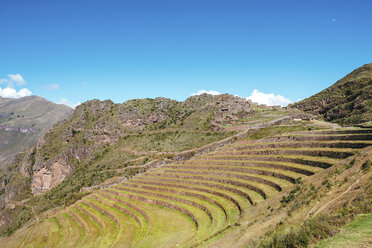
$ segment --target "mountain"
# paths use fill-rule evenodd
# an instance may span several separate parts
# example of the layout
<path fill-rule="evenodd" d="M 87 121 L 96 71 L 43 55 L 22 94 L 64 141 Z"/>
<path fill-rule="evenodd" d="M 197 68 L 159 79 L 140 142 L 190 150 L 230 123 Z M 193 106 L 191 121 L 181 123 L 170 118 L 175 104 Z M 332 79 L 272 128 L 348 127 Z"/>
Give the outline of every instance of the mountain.
<path fill-rule="evenodd" d="M 370 114 L 370 64 L 356 70 L 329 88 L 288 108 L 271 107 L 255 104 L 245 99 L 226 94 L 214 96 L 205 94 L 191 97 L 182 102 L 166 98 L 136 99 L 119 104 L 109 101 L 90 100 L 78 106 L 70 117 L 56 124 L 33 146 L 18 154 L 13 162 L 0 171 L 0 247 L 36 247 L 44 245 L 51 247 L 220 247 L 314 247 L 320 241 L 350 228 L 345 224 L 352 223 L 351 227 L 364 235 L 348 241 L 355 242 L 349 247 L 366 247 L 370 242 L 370 222 L 372 215 L 372 129 L 368 123 Z M 334 247 L 343 247 L 342 237 L 331 241 Z M 357 124 L 353 127 L 342 127 L 337 123 L 350 125 Z M 322 114 L 322 107 L 331 109 Z M 336 108 L 343 109 L 331 116 Z"/>
<path fill-rule="evenodd" d="M 106 158 L 105 153 L 110 153 L 110 165 L 105 165 L 105 170 L 112 169 L 122 162 L 139 158 L 147 155 L 148 160 L 153 159 L 146 152 L 152 153 L 157 152 L 178 152 L 206 144 L 227 137 L 234 132 L 224 132 L 224 125 L 231 123 L 235 120 L 253 115 L 252 103 L 242 98 L 225 95 L 213 96 L 205 94 L 204 95 L 191 97 L 183 102 L 165 98 L 130 100 L 122 104 L 115 104 L 109 100 L 104 101 L 94 100 L 88 101 L 77 107 L 71 117 L 57 125 L 40 139 L 34 150 L 29 156 L 32 179 L 31 186 L 32 193 L 36 195 L 48 190 L 61 182 L 83 163 L 88 167 L 95 165 L 100 157 Z M 115 146 L 121 148 L 119 152 L 111 148 Z M 96 172 L 104 169 L 100 168 Z"/>
<path fill-rule="evenodd" d="M 325 120 L 345 125 L 359 124 L 360 123 L 372 121 L 372 63 L 363 66 L 355 70 L 328 88 L 308 98 L 291 105 L 306 112 L 323 116 Z"/>
<path fill-rule="evenodd" d="M 114 104 L 109 101 L 89 101 L 77 108 L 71 117 L 48 132 L 35 148 L 18 156 L 8 171 L 11 175 L 3 183 L 7 200 L 1 210 L 0 227 L 1 234 L 10 236 L 0 238 L 0 247 L 92 247 L 268 247 L 313 247 L 318 241 L 337 234 L 345 224 L 352 222 L 352 228 L 363 234 L 349 240 L 357 244 L 349 247 L 370 247 L 370 221 L 372 217 L 372 129 L 364 127 L 342 128 L 338 125 L 319 120 L 296 109 L 261 108 L 245 100 L 225 95 L 220 97 L 200 96 L 181 102 L 163 98 L 134 100 L 121 104 Z M 49 179 L 64 171 L 57 168 L 69 168 L 70 171 L 60 183 L 44 191 L 31 192 L 33 179 L 44 180 L 43 186 L 51 187 Z M 344 247 L 342 236 L 335 245 L 330 247 Z M 42 177 L 36 175 L 40 171 L 44 172 Z M 235 128 L 239 133 L 229 132 Z"/>
<path fill-rule="evenodd" d="M 133 99 L 118 105 L 110 101 L 90 100 L 78 106 L 70 117 L 58 123 L 41 138 L 36 145 L 20 153 L 11 164 L 0 173 L 0 210 L 3 214 L 0 220 L 0 233 L 9 234 L 33 216 L 28 207 L 18 205 L 19 202 L 32 202 L 32 210 L 36 213 L 71 204 L 97 188 L 130 178 L 151 168 L 179 160 L 183 160 L 231 141 L 231 136 L 251 125 L 260 125 L 260 121 L 269 121 L 286 116 L 287 111 L 269 107 L 260 107 L 246 99 L 226 94 L 215 96 L 205 94 L 197 96 L 193 96 L 182 102 L 166 98 L 144 99 Z M 259 121 L 255 119 L 247 121 L 258 115 L 262 115 Z"/>
<path fill-rule="evenodd" d="M 14 157 L 14 156 L 28 147 L 36 144 L 38 139 L 44 135 L 55 124 L 71 115 L 73 110 L 66 106 L 53 103 L 37 96 L 29 96 L 15 99 L 11 98 L 4 98 L 0 97 L 0 168 L 11 161 Z"/>

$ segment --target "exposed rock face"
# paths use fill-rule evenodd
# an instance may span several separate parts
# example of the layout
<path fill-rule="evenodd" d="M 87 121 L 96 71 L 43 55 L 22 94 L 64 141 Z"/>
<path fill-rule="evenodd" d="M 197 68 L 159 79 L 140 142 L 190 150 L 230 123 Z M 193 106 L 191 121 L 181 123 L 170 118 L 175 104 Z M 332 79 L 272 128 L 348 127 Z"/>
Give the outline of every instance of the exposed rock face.
<path fill-rule="evenodd" d="M 49 168 L 45 167 L 42 168 L 38 171 L 34 172 L 33 177 L 31 184 L 31 189 L 33 194 L 36 195 L 41 193 L 57 185 L 64 180 L 67 175 L 72 171 L 72 167 L 69 165 L 64 163 L 64 161 L 56 161 L 56 162 L 52 164 Z"/>
<path fill-rule="evenodd" d="M 208 123 L 205 123 L 214 131 L 223 130 L 225 124 L 230 124 L 239 119 L 246 118 L 254 114 L 254 110 L 251 108 L 254 104 L 250 101 L 240 97 L 236 97 L 231 95 L 225 94 L 217 95 L 201 94 L 203 95 L 193 96 L 189 98 L 184 102 L 184 106 L 189 109 L 193 111 L 190 116 L 189 119 L 193 120 L 204 116 L 208 119 Z"/>
<path fill-rule="evenodd" d="M 176 101 L 171 99 L 163 98 L 158 97 L 154 99 L 132 100 L 126 102 L 118 107 L 118 111 L 117 120 L 121 124 L 126 128 L 130 130 L 139 129 L 143 128 L 148 125 L 154 124 L 163 123 L 173 118 L 179 118 L 186 111 L 182 109 L 182 103 Z"/>
<path fill-rule="evenodd" d="M 37 133 L 37 130 L 31 129 L 33 128 L 19 127 L 14 127 L 2 125 L 0 125 L 0 130 L 11 131 L 11 132 L 22 133 Z"/>

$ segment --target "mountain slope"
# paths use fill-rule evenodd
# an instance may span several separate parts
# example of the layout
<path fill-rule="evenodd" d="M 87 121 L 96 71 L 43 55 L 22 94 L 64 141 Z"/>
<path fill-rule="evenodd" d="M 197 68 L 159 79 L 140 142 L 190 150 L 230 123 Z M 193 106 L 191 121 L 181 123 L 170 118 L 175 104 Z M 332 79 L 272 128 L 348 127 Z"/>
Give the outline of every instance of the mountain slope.
<path fill-rule="evenodd" d="M 372 120 L 372 62 L 371 64 L 367 64 L 355 70 L 328 88 L 308 98 L 293 104 L 292 107 L 295 107 L 309 113 L 322 115 L 326 120 L 344 125 L 357 124 L 370 121 Z"/>
<path fill-rule="evenodd" d="M 110 153 L 110 159 L 117 158 L 116 162 L 110 162 L 110 166 L 106 165 L 108 169 L 115 169 L 121 161 L 136 159 L 144 156 L 143 152 L 178 152 L 207 144 L 214 141 L 227 137 L 230 132 L 223 132 L 223 125 L 235 119 L 250 116 L 253 112 L 250 103 L 244 99 L 227 95 L 215 96 L 204 95 L 193 97 L 183 102 L 164 98 L 133 100 L 128 101 L 122 104 L 115 104 L 110 101 L 91 100 L 78 106 L 71 118 L 62 123 L 46 134 L 40 141 L 35 151 L 34 161 L 32 165 L 33 177 L 31 186 L 33 194 L 39 194 L 57 185 L 81 163 L 89 165 L 93 163 L 100 164 L 98 157 Z M 112 146 L 116 148 L 121 150 L 111 150 Z M 51 175 L 49 178 L 44 175 Z M 221 104 L 217 104 L 220 100 Z"/>
<path fill-rule="evenodd" d="M 46 100 L 37 96 L 30 96 L 26 97 L 14 99 L 0 97 L 0 167 L 13 159 L 15 155 L 24 150 L 25 148 L 36 144 L 37 140 L 58 122 L 66 118 L 72 114 L 72 109 L 64 105 L 59 105 Z"/>
<path fill-rule="evenodd" d="M 371 173 L 365 165 L 371 159 L 372 129 L 362 129 L 358 128 L 315 130 L 321 128 L 312 121 L 296 122 L 288 118 L 283 124 L 258 129 L 255 135 L 239 138 L 236 142 L 189 160 L 171 163 L 151 170 L 111 186 L 97 189 L 70 206 L 41 215 L 34 225 L 17 231 L 13 236 L 0 240 L 0 244 L 16 247 L 22 244 L 29 246 L 38 246 L 46 242 L 51 247 L 56 247 L 62 244 L 66 247 L 89 247 L 93 245 L 100 247 L 254 247 L 255 239 L 272 229 L 287 227 L 295 221 L 302 224 L 307 212 L 311 219 L 335 206 L 342 208 L 350 202 L 356 201 L 363 204 L 357 207 L 355 203 L 340 214 L 348 218 L 360 211 L 370 211 L 371 181 Z M 301 247 L 303 240 L 294 233 L 292 239 L 279 240 L 281 246 L 270 243 L 261 247 Z M 315 239 L 326 238 L 325 233 L 322 237 L 316 236 L 322 220 L 331 225 L 331 219 L 321 220 L 309 227 L 317 228 L 305 234 L 314 235 Z M 295 228 L 283 228 L 292 232 Z M 354 190 L 358 190 L 356 199 Z M 292 215 L 300 219 L 291 219 Z"/>
<path fill-rule="evenodd" d="M 337 125 L 315 120 L 297 109 L 263 109 L 242 99 L 227 95 L 217 97 L 199 96 L 180 102 L 165 98 L 132 100 L 122 104 L 115 104 L 110 101 L 89 101 L 78 107 L 70 118 L 58 124 L 41 139 L 37 146 L 19 155 L 14 163 L 7 168 L 11 176 L 2 181 L 5 188 L 0 230 L 2 234 L 11 236 L 0 239 L 0 245 L 15 247 L 22 245 L 37 246 L 46 242 L 48 246 L 89 247 L 94 244 L 98 247 L 287 247 L 284 243 L 300 248 L 300 242 L 306 242 L 305 247 L 331 234 L 318 235 L 326 222 L 326 227 L 333 225 L 330 232 L 334 233 L 357 214 L 370 212 L 371 178 L 372 128 L 341 128 Z M 231 128 L 244 125 L 245 131 L 235 135 Z M 59 184 L 52 185 L 64 173 Z M 330 213 L 324 220 L 322 213 Z M 358 198 L 352 197 L 358 189 Z M 21 228 L 27 222 L 31 224 Z"/>
<path fill-rule="evenodd" d="M 59 206 L 70 205 L 96 188 L 106 184 L 111 184 L 116 181 L 124 180 L 153 167 L 168 163 L 173 160 L 183 160 L 203 151 L 211 149 L 211 145 L 222 145 L 218 142 L 231 142 L 230 136 L 234 135 L 239 128 L 246 126 L 245 120 L 261 110 L 260 108 L 245 99 L 225 94 L 217 96 L 205 95 L 193 96 L 183 102 L 165 98 L 130 100 L 122 104 L 115 104 L 108 100 L 104 101 L 94 100 L 88 101 L 77 107 L 71 117 L 57 124 L 40 139 L 37 145 L 19 154 L 13 163 L 7 167 L 3 174 L 0 173 L 0 210 L 4 213 L 0 222 L 0 233 L 10 233 L 33 216 L 29 207 L 23 207 L 13 204 L 26 201 L 30 202 L 36 214 Z M 287 111 L 274 109 L 276 116 L 282 117 L 288 115 Z M 273 116 L 270 109 L 263 109 L 269 121 Z"/>

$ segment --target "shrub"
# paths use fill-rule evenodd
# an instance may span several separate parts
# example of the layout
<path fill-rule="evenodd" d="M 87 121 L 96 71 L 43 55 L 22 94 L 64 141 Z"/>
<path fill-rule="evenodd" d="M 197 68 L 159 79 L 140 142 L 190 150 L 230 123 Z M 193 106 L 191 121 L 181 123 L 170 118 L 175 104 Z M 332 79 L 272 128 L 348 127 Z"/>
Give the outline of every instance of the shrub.
<path fill-rule="evenodd" d="M 296 184 L 302 184 L 302 178 L 300 177 L 299 176 L 296 180 Z"/>
<path fill-rule="evenodd" d="M 348 169 L 352 167 L 355 163 L 355 158 L 353 158 L 353 159 L 350 163 L 345 165 L 346 169 Z"/>
<path fill-rule="evenodd" d="M 328 188 L 326 189 L 331 189 L 332 187 L 332 185 L 328 179 L 324 180 L 322 183 L 322 185 L 324 185 Z"/>
<path fill-rule="evenodd" d="M 369 160 L 366 161 L 362 164 L 361 169 L 364 171 L 369 171 L 372 166 L 372 162 Z"/>

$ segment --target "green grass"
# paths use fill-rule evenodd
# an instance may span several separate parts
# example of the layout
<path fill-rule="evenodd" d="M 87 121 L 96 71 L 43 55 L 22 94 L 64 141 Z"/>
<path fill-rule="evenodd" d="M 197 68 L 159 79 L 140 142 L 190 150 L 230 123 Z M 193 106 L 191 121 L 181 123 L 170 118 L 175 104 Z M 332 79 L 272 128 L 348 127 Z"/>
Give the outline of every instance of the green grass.
<path fill-rule="evenodd" d="M 132 184 L 123 184 L 122 186 L 127 188 L 131 188 L 136 190 L 143 191 L 150 193 L 158 193 L 169 196 L 177 197 L 177 198 L 186 200 L 194 202 L 201 205 L 202 206 L 206 207 L 211 213 L 213 217 L 213 228 L 217 228 L 217 229 L 222 227 L 226 224 L 225 220 L 225 216 L 223 212 L 223 210 L 213 203 L 206 200 L 180 193 L 177 193 L 181 190 L 177 190 L 174 192 L 156 190 L 159 188 L 157 186 L 153 189 L 145 189 Z M 214 197 L 209 196 L 208 199 L 214 199 Z M 204 194 L 197 193 L 197 194 L 202 195 Z M 217 202 L 221 204 L 218 200 Z M 171 189 L 171 187 L 168 188 Z"/>
<path fill-rule="evenodd" d="M 282 187 L 290 186 L 292 184 L 291 183 L 283 179 L 276 177 L 272 176 L 262 175 L 246 172 L 242 172 L 233 170 L 229 170 L 230 167 L 232 169 L 237 168 L 235 169 L 239 169 L 242 167 L 232 166 L 227 167 L 229 168 L 224 168 L 223 166 L 218 167 L 214 166 L 212 167 L 217 167 L 213 169 L 205 168 L 207 166 L 193 166 L 193 168 L 189 168 L 185 169 L 181 168 L 177 168 L 177 166 L 172 166 L 174 167 L 164 167 L 165 170 L 175 170 L 173 171 L 181 170 L 186 171 L 186 170 L 203 172 L 214 171 L 224 173 L 228 173 L 229 171 L 235 174 L 242 175 L 246 175 L 267 180 L 268 180 L 277 184 Z M 299 177 L 294 177 L 294 179 L 298 178 Z M 285 174 L 288 176 L 286 172 Z"/>
<path fill-rule="evenodd" d="M 229 212 L 230 210 L 229 216 L 234 216 L 239 214 L 238 207 L 233 203 L 229 200 L 217 195 L 206 192 L 202 190 L 211 190 L 211 187 L 200 185 L 191 185 L 195 182 L 199 182 L 196 180 L 184 180 L 176 182 L 159 181 L 153 179 L 159 179 L 159 177 L 153 177 L 148 176 L 141 178 L 137 177 L 134 183 L 146 185 L 153 185 L 157 187 L 161 187 L 179 189 L 205 195 L 212 198 L 219 202 L 226 202 L 223 204 L 221 203 L 224 207 L 226 203 L 225 209 Z M 219 193 L 225 194 L 225 195 L 229 196 L 238 203 L 241 209 L 245 209 L 251 206 L 246 199 L 237 194 L 220 189 L 216 187 L 212 187 L 212 191 Z M 185 189 L 184 186 L 190 186 L 199 188 L 201 190 Z M 165 185 L 158 185 L 164 183 Z M 233 217 L 229 217 L 230 219 Z M 214 183 L 217 184 L 219 183 Z"/>
<path fill-rule="evenodd" d="M 312 125 L 305 123 L 296 123 L 296 124 L 288 126 L 285 125 L 281 126 L 281 125 L 264 128 L 259 130 L 259 131 L 248 137 L 248 140 L 256 140 L 260 139 L 279 135 L 295 131 L 306 131 L 310 129 L 316 129 L 318 128 L 312 126 Z"/>
<path fill-rule="evenodd" d="M 194 206 L 190 205 L 186 203 L 176 201 L 160 197 L 161 196 L 154 196 L 149 194 L 148 195 L 149 191 L 143 191 L 136 193 L 126 189 L 120 188 L 113 188 L 114 191 L 121 193 L 144 197 L 150 199 L 154 199 L 159 200 L 164 202 L 168 202 L 181 207 L 191 212 L 195 216 L 198 221 L 199 225 L 199 231 L 200 229 L 202 233 L 204 231 L 208 228 L 211 227 L 211 223 L 207 213 L 200 209 Z M 167 194 L 160 193 L 158 194 L 165 195 Z"/>
<path fill-rule="evenodd" d="M 61 220 L 61 225 L 63 236 L 62 242 L 64 246 L 69 247 L 80 243 L 82 237 L 81 234 L 82 234 L 80 229 L 78 225 L 74 222 L 73 218 L 68 214 L 67 213 L 63 213 L 58 216 Z"/>
<path fill-rule="evenodd" d="M 314 247 L 319 248 L 326 248 L 341 247 L 345 248 L 368 247 L 372 247 L 372 214 L 364 214 L 358 216 L 350 223 L 341 229 L 339 233 L 333 237 L 326 240 L 322 241 Z"/>
<path fill-rule="evenodd" d="M 191 178 L 191 179 L 182 178 L 182 176 L 201 176 L 199 175 L 190 174 L 182 173 L 177 173 L 177 175 L 181 177 L 182 180 L 186 180 L 190 182 L 191 185 L 193 181 L 198 182 L 210 182 L 214 184 L 229 186 L 229 187 L 238 189 L 248 194 L 254 203 L 255 202 L 259 202 L 263 200 L 263 197 L 256 192 L 247 188 L 233 185 L 219 181 L 215 181 L 211 180 L 214 178 L 219 179 L 225 179 L 222 177 L 212 176 L 212 175 L 208 177 L 204 177 L 200 179 Z M 170 173 L 171 174 L 166 174 L 166 173 L 158 175 L 158 173 L 147 173 L 145 176 L 161 178 L 168 179 L 176 179 L 178 178 L 174 175 Z M 234 179 L 232 180 L 237 181 L 243 183 L 247 183 L 244 181 L 239 181 L 238 179 Z M 225 193 L 229 194 L 229 191 Z"/>
<path fill-rule="evenodd" d="M 249 168 L 263 170 L 283 173 L 287 174 L 292 177 L 296 178 L 300 176 L 301 176 L 301 174 L 283 169 L 260 167 L 259 165 L 255 165 L 254 163 L 265 164 L 270 165 L 274 164 L 283 166 L 296 168 L 303 169 L 307 170 L 311 172 L 317 172 L 321 170 L 321 168 L 314 167 L 296 163 L 285 162 L 269 161 L 252 160 L 248 161 L 247 165 L 241 165 L 241 163 L 245 161 L 239 160 L 199 160 L 196 162 L 201 162 L 197 165 L 196 165 L 192 163 L 187 163 L 186 161 L 185 165 L 192 165 L 196 166 L 203 165 L 208 165 L 225 166 L 229 163 L 229 166 L 238 166 L 242 168 Z M 238 164 L 233 164 L 236 163 Z"/>
<path fill-rule="evenodd" d="M 175 247 L 177 243 L 181 244 L 190 240 L 195 236 L 195 228 L 193 222 L 185 215 L 181 214 L 177 211 L 166 208 L 159 207 L 159 206 L 147 203 L 140 202 L 119 196 L 111 195 L 112 197 L 123 200 L 139 207 L 149 215 L 149 223 L 147 223 L 147 230 L 145 234 L 140 239 L 135 242 L 135 247 Z M 166 232 L 169 235 L 165 235 Z"/>
<path fill-rule="evenodd" d="M 146 133 L 135 135 L 128 135 L 123 137 L 118 146 L 124 147 L 138 151 L 148 151 L 171 152 L 178 152 L 191 149 L 198 147 L 232 136 L 236 132 L 212 132 L 208 131 L 202 132 L 195 132 L 189 131 L 182 130 L 178 131 L 162 131 L 151 133 Z"/>
<path fill-rule="evenodd" d="M 210 199 L 219 203 L 226 211 L 227 216 L 228 220 L 227 220 L 230 224 L 237 220 L 237 217 L 239 214 L 237 207 L 230 201 L 220 196 L 211 193 L 198 190 L 181 188 L 177 187 L 177 184 L 167 185 L 166 186 L 162 185 L 155 185 L 141 184 L 141 181 L 135 181 L 135 184 L 141 186 L 145 186 L 155 187 L 159 189 L 167 190 L 170 189 L 175 192 L 172 193 L 174 194 L 178 191 L 184 193 L 190 193 L 197 194 Z M 222 218 L 225 218 L 224 214 Z M 221 209 L 218 210 L 221 211 Z"/>
<path fill-rule="evenodd" d="M 49 244 L 63 244 L 70 246 L 78 243 L 82 247 L 95 245 L 103 247 L 110 247 L 116 244 L 121 247 L 161 247 L 192 246 L 202 244 L 205 240 L 216 241 L 224 236 L 225 229 L 235 229 L 246 220 L 244 216 L 255 211 L 255 205 L 266 204 L 259 190 L 263 191 L 267 197 L 275 199 L 279 191 L 273 183 L 284 189 L 296 183 L 295 189 L 287 193 L 281 200 L 277 197 L 280 209 L 287 209 L 287 214 L 293 214 L 301 205 L 306 204 L 316 198 L 318 187 L 305 187 L 302 180 L 296 181 L 299 177 L 306 179 L 304 175 L 283 169 L 265 168 L 251 163 L 273 164 L 310 170 L 315 172 L 324 170 L 302 164 L 300 160 L 336 163 L 341 160 L 313 155 L 227 155 L 212 153 L 204 155 L 196 159 L 152 169 L 107 190 L 97 190 L 90 196 L 84 196 L 78 189 L 77 185 L 85 184 L 84 180 L 88 181 L 93 174 L 98 175 L 111 168 L 123 168 L 129 164 L 116 165 L 129 158 L 136 159 L 139 155 L 126 150 L 121 150 L 128 140 L 142 135 L 131 135 L 119 142 L 124 142 L 98 153 L 93 162 L 86 168 L 87 164 L 81 164 L 70 177 L 75 181 L 64 182 L 48 193 L 44 194 L 38 204 L 49 200 L 50 204 L 57 200 L 56 196 L 62 192 L 78 195 L 84 199 L 74 205 L 85 210 L 89 215 L 72 206 L 68 210 L 76 215 L 84 224 L 84 233 L 81 227 L 66 211 L 56 212 L 61 225 L 55 223 L 52 217 L 30 229 L 43 228 L 42 232 Z M 339 217 L 323 217 L 307 221 L 304 227 L 299 227 L 282 237 L 280 242 L 304 242 L 308 244 L 315 237 L 327 238 L 334 230 L 332 225 Z M 270 175 L 257 175 L 250 171 L 244 172 L 237 169 L 248 169 L 279 173 L 294 178 L 293 183 Z M 268 149 L 268 151 L 283 150 L 345 151 L 352 152 L 357 149 L 312 148 L 298 149 L 289 148 L 290 142 L 287 147 L 281 147 L 277 149 Z M 238 202 L 243 211 L 241 216 L 234 202 L 212 192 L 219 192 L 231 197 Z M 153 132 L 154 135 L 165 135 L 164 143 L 169 142 L 168 137 L 175 137 L 173 132 Z M 319 186 L 325 189 L 328 183 L 331 187 L 336 185 L 334 180 L 330 179 Z M 39 244 L 43 240 L 33 237 L 24 243 Z M 296 163 L 275 161 L 278 158 L 296 159 Z M 141 145 L 153 142 L 150 134 L 149 139 L 140 140 Z M 250 158 L 248 165 L 243 165 L 241 158 Z M 254 203 L 253 207 L 243 195 L 248 195 Z M 120 211 L 112 205 L 117 204 L 128 212 Z M 193 217 L 197 219 L 198 229 L 193 221 Z M 264 247 L 271 247 L 269 239 Z M 183 189 L 182 185 L 196 187 Z M 133 148 L 139 149 L 138 144 L 132 144 Z M 133 205 L 127 206 L 118 199 Z M 272 161 L 259 161 L 266 159 L 275 159 Z M 103 169 L 99 164 L 107 164 Z M 70 182 L 81 181 L 74 185 Z M 202 191 L 203 187 L 211 192 Z M 272 206 L 264 210 L 269 212 Z M 305 199 L 297 199 L 303 195 Z M 77 236 L 71 236 L 74 231 Z M 257 144 L 264 144 L 262 140 Z M 253 187 L 260 189 L 255 191 Z M 227 214 L 227 220 L 223 209 Z M 83 232 L 85 237 L 81 238 Z"/>

